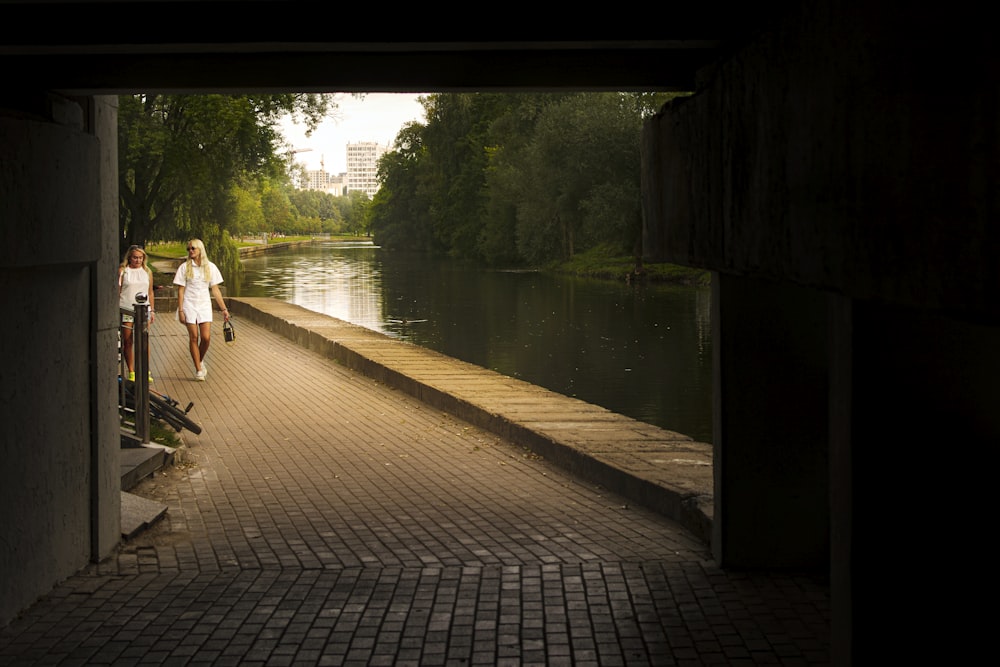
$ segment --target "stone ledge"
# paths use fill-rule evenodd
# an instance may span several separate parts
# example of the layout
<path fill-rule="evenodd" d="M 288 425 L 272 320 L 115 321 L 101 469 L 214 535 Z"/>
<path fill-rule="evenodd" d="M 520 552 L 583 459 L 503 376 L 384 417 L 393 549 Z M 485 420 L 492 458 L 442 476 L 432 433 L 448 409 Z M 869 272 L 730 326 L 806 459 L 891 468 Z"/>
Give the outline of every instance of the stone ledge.
<path fill-rule="evenodd" d="M 226 298 L 230 312 L 341 364 L 530 450 L 570 472 L 680 523 L 703 541 L 710 545 L 713 515 L 713 446 L 545 389 L 340 320 L 271 298 Z"/>

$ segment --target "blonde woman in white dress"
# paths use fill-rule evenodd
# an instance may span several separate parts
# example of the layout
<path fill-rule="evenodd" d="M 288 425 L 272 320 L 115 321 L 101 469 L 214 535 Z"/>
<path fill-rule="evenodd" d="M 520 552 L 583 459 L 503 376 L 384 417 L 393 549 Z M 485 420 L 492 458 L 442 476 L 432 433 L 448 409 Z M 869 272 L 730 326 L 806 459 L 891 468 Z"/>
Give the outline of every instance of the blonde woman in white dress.
<path fill-rule="evenodd" d="M 213 316 L 212 299 L 215 299 L 227 322 L 230 318 L 219 286 L 224 280 L 216 265 L 208 259 L 203 242 L 199 239 L 193 239 L 187 243 L 187 260 L 178 267 L 173 282 L 178 288 L 178 319 L 188 329 L 190 353 L 195 366 L 195 381 L 205 381 L 207 374 L 205 359 L 210 345 Z"/>
<path fill-rule="evenodd" d="M 143 248 L 133 245 L 128 248 L 119 267 L 118 278 L 119 306 L 133 314 L 121 313 L 122 351 L 128 371 L 128 380 L 135 381 L 134 362 L 134 338 L 133 334 L 135 297 L 138 293 L 147 295 L 148 311 L 148 325 L 152 325 L 154 314 L 153 274 L 147 263 L 147 256 Z M 152 382 L 151 371 L 147 378 Z M 147 370 L 149 369 L 147 347 Z"/>

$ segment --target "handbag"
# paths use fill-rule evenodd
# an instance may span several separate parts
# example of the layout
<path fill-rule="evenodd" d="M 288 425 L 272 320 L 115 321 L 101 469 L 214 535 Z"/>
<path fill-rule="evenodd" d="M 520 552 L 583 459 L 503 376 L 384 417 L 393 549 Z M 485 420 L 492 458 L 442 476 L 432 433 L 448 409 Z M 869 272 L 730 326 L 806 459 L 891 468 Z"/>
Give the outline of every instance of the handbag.
<path fill-rule="evenodd" d="M 232 344 L 235 342 L 236 336 L 234 327 L 232 323 L 232 318 L 228 319 L 230 320 L 226 320 L 223 326 L 223 331 L 226 344 Z"/>

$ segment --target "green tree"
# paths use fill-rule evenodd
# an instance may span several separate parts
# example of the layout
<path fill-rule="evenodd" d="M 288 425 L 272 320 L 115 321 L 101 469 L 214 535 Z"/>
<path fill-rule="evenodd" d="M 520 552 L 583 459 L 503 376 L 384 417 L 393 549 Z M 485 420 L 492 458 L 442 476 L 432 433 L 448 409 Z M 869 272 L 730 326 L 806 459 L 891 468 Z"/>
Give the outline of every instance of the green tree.
<path fill-rule="evenodd" d="M 287 191 L 275 183 L 264 182 L 261 192 L 261 203 L 266 229 L 272 232 L 287 234 L 294 233 L 297 228 L 298 213 L 292 205 Z"/>
<path fill-rule="evenodd" d="M 422 166 L 427 153 L 423 143 L 424 124 L 413 122 L 404 126 L 397 135 L 392 150 L 381 157 L 378 167 L 378 176 L 381 186 L 367 211 L 367 227 L 378 245 L 388 249 L 417 249 L 427 251 L 440 250 L 430 225 L 428 189 L 420 183 L 425 180 L 428 170 Z"/>
<path fill-rule="evenodd" d="M 485 174 L 488 161 L 488 148 L 492 143 L 489 132 L 492 120 L 503 106 L 503 95 L 474 93 L 470 94 L 431 95 L 424 103 L 427 124 L 422 137 L 427 150 L 424 163 L 427 193 L 430 206 L 429 212 L 435 239 L 450 254 L 457 257 L 477 258 L 479 236 L 486 200 Z"/>
<path fill-rule="evenodd" d="M 294 113 L 314 128 L 333 106 L 332 98 L 326 95 L 298 94 L 246 96 L 228 95 L 174 95 L 140 94 L 119 96 L 120 252 L 132 244 L 144 245 L 149 240 L 178 240 L 198 236 L 213 248 L 212 259 L 236 256 L 229 240 L 229 231 L 238 232 L 239 225 L 235 218 L 241 206 L 233 186 L 248 179 L 287 179 L 287 157 L 280 151 L 282 138 L 276 126 L 285 114 Z"/>
<path fill-rule="evenodd" d="M 385 248 L 410 247 L 495 264 L 529 263 L 539 265 L 602 245 L 623 253 L 641 252 L 640 144 L 643 121 L 671 96 L 663 93 L 489 94 L 434 94 L 422 99 L 427 124 L 414 124 L 400 133 L 392 151 L 380 160 L 381 187 L 369 210 L 369 221 L 377 242 Z"/>
<path fill-rule="evenodd" d="M 318 198 L 314 195 L 321 194 L 316 191 L 310 190 L 301 190 L 292 188 L 287 191 L 287 195 L 290 202 L 295 208 L 300 216 L 308 216 L 319 217 Z"/>
<path fill-rule="evenodd" d="M 338 205 L 338 201 L 343 198 L 321 191 L 290 188 L 287 191 L 289 200 L 302 220 L 309 220 L 308 224 L 302 228 L 301 233 L 317 234 L 322 233 L 340 233 L 345 227 L 344 215 L 342 207 Z"/>
<path fill-rule="evenodd" d="M 359 235 L 368 234 L 368 211 L 371 201 L 365 192 L 355 190 L 348 193 L 346 198 L 348 206 L 347 213 L 344 217 L 346 231 L 352 234 Z"/>
<path fill-rule="evenodd" d="M 339 231 L 347 231 L 349 227 L 348 221 L 352 214 L 353 206 L 353 200 L 349 195 L 335 196 L 331 203 L 336 210 L 339 221 L 340 227 Z"/>
<path fill-rule="evenodd" d="M 488 148 L 488 165 L 486 176 L 488 199 L 485 207 L 479 239 L 480 254 L 488 263 L 512 265 L 524 263 L 527 257 L 518 250 L 518 210 L 523 198 L 525 153 L 533 138 L 536 124 L 543 109 L 564 99 L 570 94 L 537 93 L 504 96 L 506 103 L 504 112 L 495 119 L 491 126 L 492 145 Z"/>
<path fill-rule="evenodd" d="M 342 198 L 328 193 L 317 193 L 321 196 L 317 202 L 318 216 L 323 224 L 323 231 L 330 232 L 338 231 L 343 227 L 344 221 L 341 211 L 337 204 L 337 200 Z"/>
<path fill-rule="evenodd" d="M 235 238 L 249 235 L 258 235 L 266 231 L 266 223 L 263 213 L 259 190 L 256 183 L 237 183 L 232 186 L 232 197 L 234 208 L 234 225 L 230 232 Z"/>
<path fill-rule="evenodd" d="M 600 243 L 609 242 L 630 253 L 632 240 L 641 232 L 640 171 L 640 144 L 642 117 L 629 97 L 613 93 L 577 94 L 545 108 L 539 117 L 531 143 L 527 150 L 522 183 L 524 192 L 518 223 L 523 255 L 544 246 L 546 255 L 568 260 L 578 251 L 589 249 Z"/>

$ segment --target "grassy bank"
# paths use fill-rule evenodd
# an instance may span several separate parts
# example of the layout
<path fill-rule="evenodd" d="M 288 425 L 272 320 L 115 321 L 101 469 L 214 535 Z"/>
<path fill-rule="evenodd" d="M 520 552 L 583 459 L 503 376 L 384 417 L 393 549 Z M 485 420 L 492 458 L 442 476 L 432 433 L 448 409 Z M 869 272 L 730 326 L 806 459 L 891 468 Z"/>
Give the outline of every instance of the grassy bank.
<path fill-rule="evenodd" d="M 606 248 L 600 247 L 577 255 L 569 261 L 556 263 L 545 268 L 549 271 L 591 278 L 620 281 L 670 283 L 697 286 L 710 286 L 710 271 L 667 263 L 655 263 L 645 262 L 638 266 L 635 257 L 615 255 Z"/>

